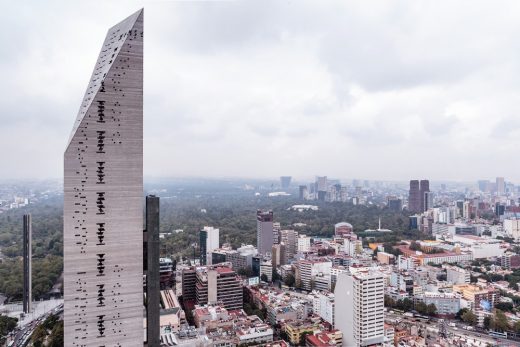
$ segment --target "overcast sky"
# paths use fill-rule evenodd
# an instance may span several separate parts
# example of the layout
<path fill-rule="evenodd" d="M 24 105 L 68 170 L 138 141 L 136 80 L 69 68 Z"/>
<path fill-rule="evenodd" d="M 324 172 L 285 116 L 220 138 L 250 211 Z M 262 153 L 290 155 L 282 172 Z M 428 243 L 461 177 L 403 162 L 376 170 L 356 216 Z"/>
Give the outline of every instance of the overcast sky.
<path fill-rule="evenodd" d="M 214 1 L 208 2 L 138 1 L 89 1 L 13 1 L 3 4 L 0 25 L 0 72 L 3 80 L 0 86 L 0 178 L 58 178 L 62 176 L 63 152 L 107 29 L 140 8 L 145 6 L 145 177 L 227 176 L 264 178 L 291 175 L 296 179 L 308 179 L 316 175 L 344 178 L 403 180 L 414 178 L 468 180 L 501 176 L 520 182 L 519 157 L 520 133 L 520 1 Z"/>

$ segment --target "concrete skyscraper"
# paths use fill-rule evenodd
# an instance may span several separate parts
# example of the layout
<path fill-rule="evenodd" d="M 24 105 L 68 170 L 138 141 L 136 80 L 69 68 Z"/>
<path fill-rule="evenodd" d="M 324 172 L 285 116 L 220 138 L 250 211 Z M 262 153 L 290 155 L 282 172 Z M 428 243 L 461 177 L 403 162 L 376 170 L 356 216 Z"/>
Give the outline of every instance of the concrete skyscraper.
<path fill-rule="evenodd" d="M 109 30 L 103 44 L 73 128 L 64 157 L 64 346 L 143 346 L 143 10 L 139 10 Z"/>
<path fill-rule="evenodd" d="M 23 217 L 23 312 L 27 313 L 31 312 L 32 306 L 32 222 L 30 214 L 24 214 Z"/>
<path fill-rule="evenodd" d="M 259 255 L 265 255 L 271 252 L 274 241 L 273 213 L 272 211 L 264 212 L 258 209 L 257 214 L 257 247 Z"/>

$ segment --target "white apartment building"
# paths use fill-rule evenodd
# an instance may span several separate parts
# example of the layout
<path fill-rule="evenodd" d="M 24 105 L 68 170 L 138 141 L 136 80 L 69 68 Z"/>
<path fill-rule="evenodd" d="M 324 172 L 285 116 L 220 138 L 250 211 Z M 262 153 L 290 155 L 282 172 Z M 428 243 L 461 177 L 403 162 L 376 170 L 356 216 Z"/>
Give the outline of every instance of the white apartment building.
<path fill-rule="evenodd" d="M 504 230 L 506 234 L 512 237 L 516 240 L 520 240 L 520 219 L 505 219 L 503 223 Z"/>
<path fill-rule="evenodd" d="M 470 283 L 470 273 L 467 271 L 461 268 L 454 266 L 446 266 L 447 276 L 447 281 L 448 281 L 454 284 L 461 284 Z"/>
<path fill-rule="evenodd" d="M 361 240 L 356 240 L 344 239 L 344 253 L 350 256 L 354 256 L 362 253 L 363 249 L 362 242 Z"/>
<path fill-rule="evenodd" d="M 316 278 L 319 285 L 320 289 L 328 289 L 330 285 L 330 275 L 332 266 L 332 262 L 327 260 L 300 260 L 298 262 L 299 278 L 302 289 L 309 291 L 313 290 L 313 282 L 316 287 Z M 328 284 L 326 288 L 324 284 L 325 280 Z"/>
<path fill-rule="evenodd" d="M 313 312 L 329 323 L 334 327 L 335 307 L 334 294 L 329 292 L 320 292 L 314 291 L 310 294 L 313 304 Z"/>
<path fill-rule="evenodd" d="M 266 275 L 268 282 L 272 282 L 272 279 L 273 269 L 271 260 L 269 259 L 270 260 L 265 260 L 260 263 L 260 275 L 261 277 L 264 273 Z"/>
<path fill-rule="evenodd" d="M 381 344 L 385 341 L 384 320 L 384 298 L 385 276 L 380 271 L 369 269 L 351 269 L 352 274 L 340 273 L 338 277 L 338 281 L 335 290 L 335 327 L 343 333 L 344 339 L 343 344 L 350 347 L 367 346 L 375 344 Z"/>
<path fill-rule="evenodd" d="M 298 252 L 306 252 L 310 250 L 311 240 L 311 238 L 306 236 L 307 235 L 299 235 L 297 241 L 297 248 Z"/>
<path fill-rule="evenodd" d="M 204 259 L 205 264 L 210 265 L 212 264 L 212 257 L 211 253 L 215 250 L 219 248 L 219 229 L 209 226 L 205 226 L 202 230 L 200 234 L 201 252 L 205 252 L 205 256 L 201 257 Z"/>

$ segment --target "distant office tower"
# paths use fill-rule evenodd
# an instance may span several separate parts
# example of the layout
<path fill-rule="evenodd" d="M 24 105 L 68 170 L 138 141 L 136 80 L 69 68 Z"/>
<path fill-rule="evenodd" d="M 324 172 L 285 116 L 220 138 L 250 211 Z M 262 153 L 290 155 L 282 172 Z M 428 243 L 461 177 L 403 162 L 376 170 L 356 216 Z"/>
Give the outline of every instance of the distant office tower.
<path fill-rule="evenodd" d="M 259 255 L 265 255 L 271 252 L 272 247 L 274 243 L 273 215 L 272 211 L 263 212 L 259 209 L 257 212 L 257 247 Z"/>
<path fill-rule="evenodd" d="M 343 345 L 351 347 L 366 346 L 380 344 L 384 343 L 384 298 L 385 276 L 380 272 L 373 270 L 357 270 L 353 269 L 351 274 L 345 273 L 339 273 L 335 290 L 336 319 L 335 317 L 336 328 L 343 332 L 344 340 Z"/>
<path fill-rule="evenodd" d="M 290 185 L 292 177 L 290 176 L 281 176 L 280 178 L 281 188 L 284 189 L 288 189 Z"/>
<path fill-rule="evenodd" d="M 336 224 L 335 225 L 335 235 L 341 237 L 347 236 L 353 233 L 353 228 L 352 224 L 345 222 L 341 222 Z"/>
<path fill-rule="evenodd" d="M 505 214 L 505 208 L 506 206 L 497 202 L 495 205 L 495 214 L 498 218 L 499 217 Z"/>
<path fill-rule="evenodd" d="M 31 312 L 32 306 L 32 223 L 30 214 L 24 214 L 23 217 L 23 312 L 27 313 Z"/>
<path fill-rule="evenodd" d="M 421 207 L 420 206 L 420 194 L 419 181 L 417 180 L 411 180 L 410 183 L 409 194 L 408 207 L 409 211 L 414 212 L 420 212 Z"/>
<path fill-rule="evenodd" d="M 212 263 L 211 259 L 212 259 L 211 255 L 212 251 L 219 248 L 219 229 L 213 228 L 214 227 L 205 226 L 200 232 L 200 259 L 201 265 L 207 265 Z"/>
<path fill-rule="evenodd" d="M 417 180 L 410 180 L 409 199 L 409 203 L 408 207 L 409 211 L 414 212 L 424 212 L 426 207 L 425 200 L 425 194 L 430 191 L 429 188 L 429 180 L 421 180 L 420 182 Z"/>
<path fill-rule="evenodd" d="M 429 181 L 427 180 L 421 180 L 420 183 L 420 193 L 421 203 L 420 208 L 421 208 L 420 212 L 423 212 L 427 210 L 426 205 L 426 193 L 430 192 L 429 185 Z"/>
<path fill-rule="evenodd" d="M 317 191 L 320 192 L 326 192 L 328 189 L 328 183 L 327 176 L 318 176 L 317 178 L 316 176 L 316 181 Z"/>
<path fill-rule="evenodd" d="M 110 29 L 104 42 L 75 122 L 64 157 L 64 345 L 72 347 L 87 346 L 143 346 L 143 10 L 140 10 Z"/>
<path fill-rule="evenodd" d="M 308 199 L 308 187 L 305 185 L 300 185 L 299 188 L 299 199 L 301 200 Z"/>
<path fill-rule="evenodd" d="M 146 278 L 146 315 L 147 319 L 146 323 L 147 331 L 147 345 L 152 346 L 160 346 L 160 259 L 159 215 L 159 197 L 151 195 L 146 197 L 146 207 L 145 211 L 146 219 L 146 229 L 144 235 L 144 267 Z"/>
<path fill-rule="evenodd" d="M 490 182 L 489 180 L 479 180 L 478 183 L 479 190 L 482 192 L 489 192 Z"/>
<path fill-rule="evenodd" d="M 428 191 L 424 193 L 424 211 L 426 211 L 429 209 L 434 207 L 434 196 L 433 192 Z"/>
<path fill-rule="evenodd" d="M 505 192 L 505 186 L 504 177 L 497 177 L 496 180 L 496 187 L 497 195 L 503 195 Z"/>
<path fill-rule="evenodd" d="M 402 210 L 402 200 L 398 198 L 395 197 L 388 199 L 388 209 L 394 212 L 401 212 Z"/>

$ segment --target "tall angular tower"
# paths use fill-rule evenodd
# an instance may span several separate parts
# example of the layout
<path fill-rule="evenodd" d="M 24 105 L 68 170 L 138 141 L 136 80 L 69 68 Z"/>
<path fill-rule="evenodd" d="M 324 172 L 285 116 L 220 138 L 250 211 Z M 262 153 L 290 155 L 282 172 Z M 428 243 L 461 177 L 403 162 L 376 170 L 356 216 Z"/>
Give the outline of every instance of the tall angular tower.
<path fill-rule="evenodd" d="M 64 325 L 66 346 L 143 346 L 143 105 L 143 10 L 140 10 L 110 29 L 103 44 L 72 131 L 64 159 Z"/>

